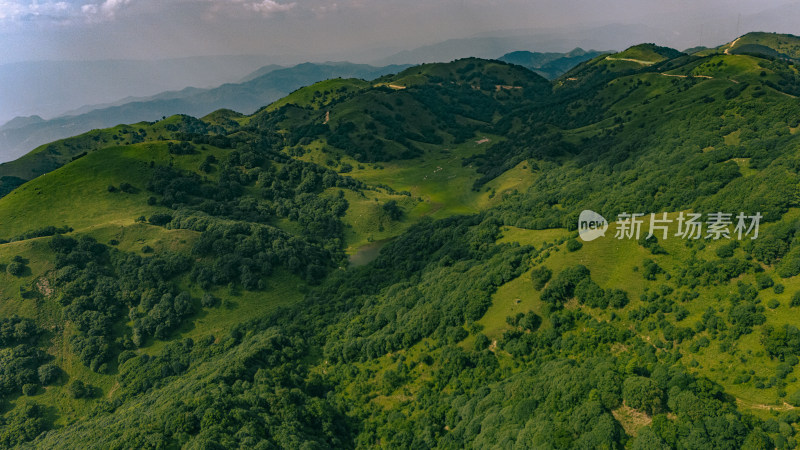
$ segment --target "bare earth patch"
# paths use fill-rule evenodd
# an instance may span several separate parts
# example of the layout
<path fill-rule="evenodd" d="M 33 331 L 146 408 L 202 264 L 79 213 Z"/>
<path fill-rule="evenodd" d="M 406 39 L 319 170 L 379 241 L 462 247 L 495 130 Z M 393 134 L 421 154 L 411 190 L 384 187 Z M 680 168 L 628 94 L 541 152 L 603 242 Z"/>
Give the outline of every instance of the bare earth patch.
<path fill-rule="evenodd" d="M 759 410 L 778 411 L 786 411 L 795 409 L 795 407 L 785 402 L 781 405 L 773 405 L 763 404 L 747 401 L 740 398 L 736 398 L 736 402 L 738 407 L 743 408 L 755 409 Z"/>
<path fill-rule="evenodd" d="M 619 408 L 612 410 L 612 414 L 621 425 L 627 434 L 634 437 L 638 434 L 639 429 L 652 423 L 652 418 L 645 413 L 634 409 L 624 404 Z"/>
<path fill-rule="evenodd" d="M 44 277 L 38 279 L 36 283 L 37 290 L 41 293 L 46 297 L 50 297 L 53 293 L 53 289 L 50 285 L 50 283 L 48 279 Z"/>
<path fill-rule="evenodd" d="M 506 85 L 495 85 L 495 87 L 496 91 L 507 90 L 513 90 L 522 89 L 522 87 L 520 86 Z"/>
<path fill-rule="evenodd" d="M 580 308 L 580 304 L 577 299 L 573 297 L 568 301 L 563 304 L 563 308 L 571 310 L 576 310 Z"/>
<path fill-rule="evenodd" d="M 110 389 L 107 395 L 107 398 L 110 399 L 112 398 L 113 394 L 117 391 L 120 386 L 120 382 L 116 382 L 114 386 Z"/>

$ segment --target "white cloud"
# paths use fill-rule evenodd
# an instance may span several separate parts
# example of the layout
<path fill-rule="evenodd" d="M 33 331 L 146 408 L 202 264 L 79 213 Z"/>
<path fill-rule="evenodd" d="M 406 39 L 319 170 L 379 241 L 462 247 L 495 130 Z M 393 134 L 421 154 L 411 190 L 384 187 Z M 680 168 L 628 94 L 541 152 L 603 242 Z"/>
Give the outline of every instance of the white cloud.
<path fill-rule="evenodd" d="M 288 11 L 292 9 L 296 6 L 296 3 L 281 4 L 270 0 L 265 0 L 258 2 L 249 2 L 249 7 L 253 10 L 262 14 L 263 15 L 271 15 L 275 13 Z"/>
<path fill-rule="evenodd" d="M 70 16 L 71 5 L 65 1 L 42 1 L 34 0 L 30 1 L 14 0 L 0 0 L 0 21 L 23 21 L 41 19 L 64 19 Z"/>
<path fill-rule="evenodd" d="M 101 22 L 114 19 L 120 11 L 132 2 L 132 0 L 105 0 L 99 3 L 87 3 L 81 6 L 81 12 L 83 15 L 85 20 L 89 22 Z"/>
<path fill-rule="evenodd" d="M 98 4 L 89 3 L 85 4 L 81 7 L 81 11 L 90 17 L 98 15 L 108 19 L 114 18 L 118 11 L 123 8 L 131 2 L 131 0 L 106 0 Z"/>
<path fill-rule="evenodd" d="M 22 9 L 21 5 L 15 2 L 7 1 L 0 1 L 0 20 L 4 20 L 9 19 L 16 17 L 21 13 Z"/>
<path fill-rule="evenodd" d="M 84 0 L 63 1 L 43 0 L 0 0 L 0 22 L 63 22 L 68 23 L 83 19 L 91 21 L 113 18 L 120 9 L 131 2 L 131 0 L 106 0 L 91 2 Z"/>
<path fill-rule="evenodd" d="M 279 13 L 287 12 L 293 9 L 298 5 L 294 2 L 290 3 L 280 3 L 272 0 L 183 0 L 199 3 L 204 3 L 208 4 L 208 8 L 206 12 L 206 18 L 212 18 L 221 15 L 232 17 L 247 17 L 253 13 L 257 13 L 264 17 L 269 17 Z"/>
<path fill-rule="evenodd" d="M 136 8 L 137 12 L 157 14 L 167 9 L 174 10 L 175 7 L 186 8 L 186 12 L 195 11 L 208 18 L 219 16 L 248 18 L 255 14 L 266 17 L 291 11 L 298 5 L 295 1 L 284 3 L 274 0 L 123 0 L 0 0 L 0 23 L 35 21 L 86 22 L 92 23 L 120 19 L 126 9 Z"/>

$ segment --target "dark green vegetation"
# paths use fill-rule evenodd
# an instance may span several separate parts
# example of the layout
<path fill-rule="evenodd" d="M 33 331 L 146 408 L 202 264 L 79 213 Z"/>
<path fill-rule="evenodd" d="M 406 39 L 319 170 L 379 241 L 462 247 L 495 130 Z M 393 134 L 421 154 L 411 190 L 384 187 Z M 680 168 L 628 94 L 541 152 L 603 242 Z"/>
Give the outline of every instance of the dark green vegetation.
<path fill-rule="evenodd" d="M 424 65 L 371 81 L 334 79 L 304 88 L 248 117 L 224 110 L 199 119 L 178 115 L 141 128 L 122 126 L 52 143 L 52 167 L 1 199 L 0 352 L 3 362 L 1 390 L 0 446 L 131 448 L 271 448 L 430 447 L 795 448 L 800 417 L 800 320 L 800 235 L 798 132 L 800 78 L 792 58 L 704 50 L 690 55 L 647 44 L 587 61 L 553 83 L 519 66 L 475 59 Z M 665 239 L 614 239 L 612 227 L 604 238 L 583 243 L 574 232 L 581 209 L 596 210 L 612 221 L 619 212 L 740 212 L 765 214 L 758 240 L 705 240 Z M 760 37 L 760 44 L 792 56 L 785 42 L 777 49 Z"/>

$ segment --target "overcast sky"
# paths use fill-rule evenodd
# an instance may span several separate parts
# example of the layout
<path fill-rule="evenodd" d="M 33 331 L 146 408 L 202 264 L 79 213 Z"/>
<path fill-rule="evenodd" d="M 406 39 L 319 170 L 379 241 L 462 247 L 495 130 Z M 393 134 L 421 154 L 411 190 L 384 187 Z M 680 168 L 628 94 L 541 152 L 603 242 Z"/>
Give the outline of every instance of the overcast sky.
<path fill-rule="evenodd" d="M 355 61 L 359 54 L 370 56 L 482 33 L 524 29 L 534 32 L 549 29 L 593 26 L 618 23 L 647 25 L 671 33 L 670 42 L 658 42 L 682 48 L 698 44 L 717 45 L 732 39 L 738 30 L 742 33 L 755 29 L 800 34 L 800 11 L 795 3 L 770 0 L 747 1 L 731 0 L 540 0 L 119 0 L 0 0 L 0 64 L 26 60 L 155 59 L 182 56 L 233 54 L 292 55 L 343 55 Z"/>

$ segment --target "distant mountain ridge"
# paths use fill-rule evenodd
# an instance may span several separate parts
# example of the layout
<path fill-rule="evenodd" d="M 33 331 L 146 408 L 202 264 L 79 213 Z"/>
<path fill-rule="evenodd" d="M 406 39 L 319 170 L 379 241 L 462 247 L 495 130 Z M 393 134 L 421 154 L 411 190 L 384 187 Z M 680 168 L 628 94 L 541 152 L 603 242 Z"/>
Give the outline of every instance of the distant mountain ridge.
<path fill-rule="evenodd" d="M 559 77 L 578 64 L 605 53 L 613 53 L 610 51 L 600 51 L 592 50 L 586 51 L 580 48 L 576 48 L 568 52 L 564 53 L 552 52 L 541 52 L 519 51 L 511 52 L 501 56 L 498 60 L 509 63 L 523 66 L 551 80 Z"/>
<path fill-rule="evenodd" d="M 669 32 L 640 25 L 615 24 L 597 27 L 557 30 L 537 30 L 531 29 L 499 34 L 495 33 L 478 35 L 466 38 L 452 39 L 396 53 L 373 63 L 377 65 L 434 62 L 448 61 L 468 57 L 475 57 L 487 59 L 493 59 L 505 54 L 523 49 L 536 49 L 543 52 L 565 52 L 577 48 L 590 48 L 623 49 L 636 44 L 649 41 L 666 42 L 672 37 Z"/>
<path fill-rule="evenodd" d="M 41 61 L 21 62 L 0 64 L 0 124 L 18 116 L 40 115 L 45 118 L 54 118 L 83 105 L 108 103 L 127 96 L 138 97 L 153 95 L 165 91 L 191 86 L 206 88 L 240 78 L 266 64 L 274 64 L 282 59 L 260 55 L 230 55 L 226 56 L 203 56 L 153 60 Z"/>
<path fill-rule="evenodd" d="M 276 70 L 288 68 L 284 66 L 273 64 L 269 64 L 271 65 L 263 66 L 252 72 L 247 75 L 238 81 L 240 83 L 244 83 L 253 80 L 269 73 Z"/>

